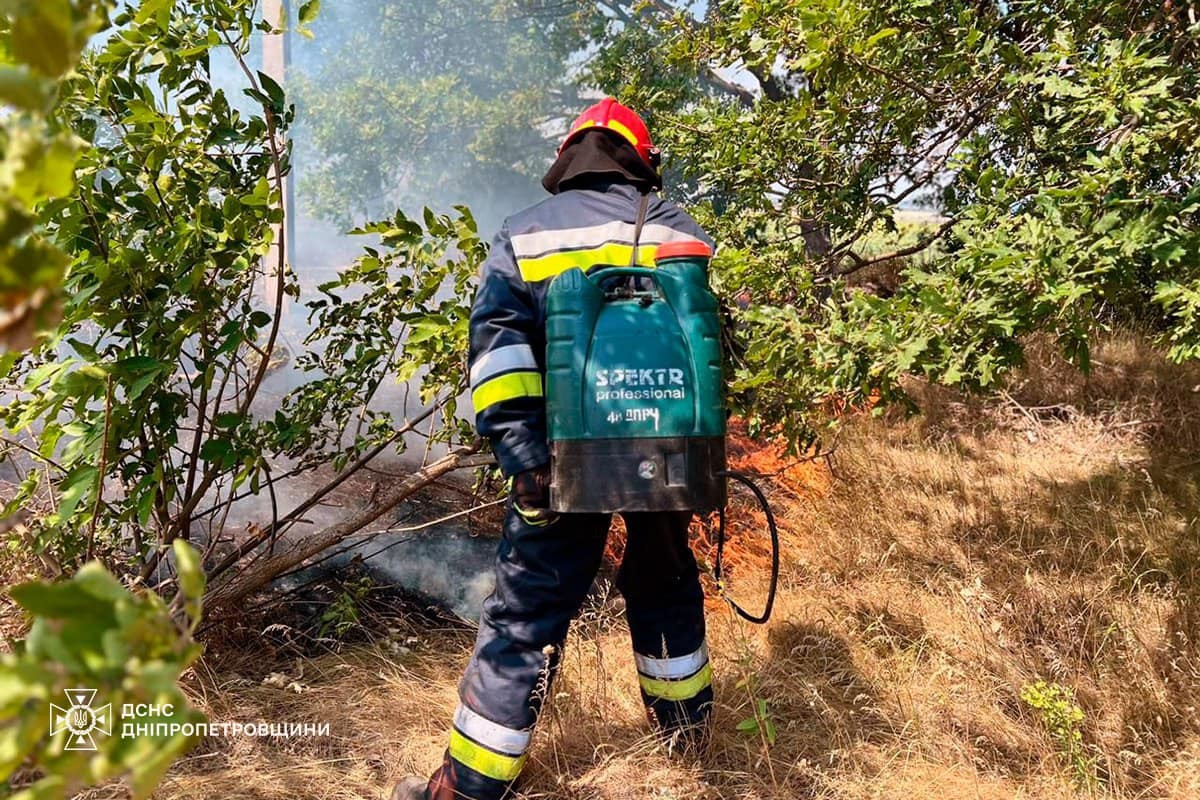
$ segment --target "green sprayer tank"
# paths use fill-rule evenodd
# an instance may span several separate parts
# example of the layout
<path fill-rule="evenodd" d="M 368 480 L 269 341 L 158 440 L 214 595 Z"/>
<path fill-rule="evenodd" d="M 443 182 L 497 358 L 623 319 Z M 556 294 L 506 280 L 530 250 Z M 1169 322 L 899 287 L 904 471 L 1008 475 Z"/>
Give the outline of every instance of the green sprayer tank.
<path fill-rule="evenodd" d="M 656 268 L 614 267 L 585 272 L 577 267 L 560 274 L 550 286 L 547 303 L 547 387 L 548 434 L 552 457 L 551 508 L 560 512 L 711 510 L 725 506 L 725 417 L 718 304 L 707 283 L 707 268 L 711 250 L 701 241 L 662 244 L 657 251 Z"/>

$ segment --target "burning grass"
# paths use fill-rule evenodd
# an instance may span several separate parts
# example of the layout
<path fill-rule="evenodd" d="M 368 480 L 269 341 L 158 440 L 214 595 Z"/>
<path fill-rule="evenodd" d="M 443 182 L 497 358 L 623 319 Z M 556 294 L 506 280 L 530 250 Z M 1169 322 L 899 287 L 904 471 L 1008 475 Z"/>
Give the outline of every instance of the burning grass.
<path fill-rule="evenodd" d="M 792 464 L 773 448 L 734 437 L 731 461 L 740 468 L 770 476 L 786 555 L 775 617 L 765 628 L 748 628 L 715 599 L 709 617 L 717 696 L 714 742 L 700 760 L 668 756 L 647 736 L 618 596 L 600 591 L 574 628 L 560 680 L 537 734 L 523 789 L 526 798 L 840 798 L 1195 798 L 1200 796 L 1200 541 L 1196 467 L 1200 460 L 1200 372 L 1166 364 L 1138 338 L 1127 334 L 1098 347 L 1096 371 L 1088 381 L 1066 378 L 1058 368 L 1033 367 L 995 402 L 971 401 L 920 387 L 924 416 L 851 419 L 841 428 L 832 460 Z M 473 638 L 469 630 L 392 617 L 376 623 L 372 642 L 301 661 L 230 647 L 212 651 L 192 681 L 197 701 L 215 719 L 323 720 L 332 725 L 327 739 L 208 741 L 171 771 L 159 798 L 354 798 L 379 796 L 388 781 L 408 772 L 428 772 L 440 759 L 457 679 Z M 730 555 L 739 599 L 754 607 L 765 571 L 761 536 L 752 517 L 731 534 Z M 737 730 L 763 700 L 777 736 Z M 711 543 L 697 530 L 699 557 L 709 560 Z"/>

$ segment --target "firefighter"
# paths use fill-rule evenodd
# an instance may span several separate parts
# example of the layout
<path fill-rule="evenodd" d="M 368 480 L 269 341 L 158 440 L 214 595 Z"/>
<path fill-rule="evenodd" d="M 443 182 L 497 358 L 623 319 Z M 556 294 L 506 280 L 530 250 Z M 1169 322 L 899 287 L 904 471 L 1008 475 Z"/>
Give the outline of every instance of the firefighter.
<path fill-rule="evenodd" d="M 610 514 L 555 514 L 549 510 L 549 457 L 544 396 L 545 298 L 552 278 L 571 267 L 654 266 L 656 245 L 683 240 L 712 241 L 687 213 L 654 193 L 661 188 L 658 152 L 641 117 L 610 97 L 587 109 L 572 125 L 542 183 L 552 197 L 505 220 L 484 265 L 470 320 L 470 384 L 478 434 L 487 437 L 511 488 L 496 566 L 496 588 L 484 603 L 475 650 L 462 679 L 443 764 L 429 779 L 407 778 L 394 788 L 391 800 L 491 800 L 505 796 L 525 765 L 533 728 L 562 653 L 562 644 L 602 562 Z M 705 639 L 702 588 L 686 536 L 692 512 L 623 513 L 629 536 L 616 583 L 624 598 L 642 696 L 652 723 L 670 743 L 695 743 L 703 734 L 712 700 L 712 676 Z"/>

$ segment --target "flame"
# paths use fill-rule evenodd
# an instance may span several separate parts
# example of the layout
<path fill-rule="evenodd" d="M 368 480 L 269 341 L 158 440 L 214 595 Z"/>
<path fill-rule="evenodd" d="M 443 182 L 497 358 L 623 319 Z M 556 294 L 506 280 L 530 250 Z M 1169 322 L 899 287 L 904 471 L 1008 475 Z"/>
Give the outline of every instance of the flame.
<path fill-rule="evenodd" d="M 789 545 L 798 546 L 799 532 L 798 520 L 802 518 L 807 500 L 824 495 L 829 490 L 832 474 L 827 460 L 815 451 L 797 456 L 788 454 L 786 443 L 779 439 L 755 440 L 748 436 L 744 422 L 736 418 L 731 421 L 727 442 L 729 468 L 750 475 L 761 487 L 772 505 L 781 539 L 782 558 L 786 559 Z M 768 574 L 770 569 L 770 542 L 765 516 L 752 496 L 731 482 L 727 518 L 724 570 L 727 576 Z M 695 517 L 691 525 L 689 539 L 703 572 L 711 572 L 716 553 L 717 513 Z M 625 552 L 626 531 L 623 521 L 617 515 L 606 544 L 605 561 L 614 568 L 619 565 Z"/>

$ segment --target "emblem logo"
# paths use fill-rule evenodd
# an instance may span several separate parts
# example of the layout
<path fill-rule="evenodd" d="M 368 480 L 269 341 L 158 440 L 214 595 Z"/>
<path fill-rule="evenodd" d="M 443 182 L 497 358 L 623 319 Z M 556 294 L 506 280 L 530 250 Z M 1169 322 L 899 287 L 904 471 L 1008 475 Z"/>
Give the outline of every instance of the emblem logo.
<path fill-rule="evenodd" d="M 94 751 L 98 748 L 92 734 L 98 732 L 106 736 L 111 736 L 112 726 L 112 718 L 111 703 L 95 709 L 92 704 L 96 694 L 96 689 L 69 689 L 63 691 L 70 704 L 65 708 L 52 703 L 50 711 L 50 735 L 55 735 L 61 731 L 67 731 L 67 740 L 64 750 L 73 751 Z"/>

